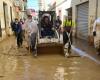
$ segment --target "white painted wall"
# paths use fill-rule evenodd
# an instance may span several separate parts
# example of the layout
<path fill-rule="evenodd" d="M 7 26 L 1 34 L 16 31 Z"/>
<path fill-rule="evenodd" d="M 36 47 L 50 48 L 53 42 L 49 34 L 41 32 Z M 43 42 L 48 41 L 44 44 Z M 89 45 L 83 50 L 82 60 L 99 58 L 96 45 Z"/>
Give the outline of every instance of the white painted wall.
<path fill-rule="evenodd" d="M 71 7 L 71 0 L 68 0 L 62 4 L 61 5 L 56 7 L 56 13 L 58 17 L 59 13 L 59 10 L 61 10 L 61 19 L 62 21 L 66 18 L 64 17 L 68 15 L 66 11 L 67 8 Z M 65 0 L 57 0 L 56 2 L 58 3 L 55 5 L 58 5 L 63 1 Z"/>
<path fill-rule="evenodd" d="M 9 0 L 0 0 L 0 17 L 1 23 L 2 33 L 2 37 L 0 37 L 0 41 L 4 39 L 5 38 L 8 32 L 8 34 L 11 34 L 12 33 L 11 30 L 10 24 L 11 20 L 10 16 L 11 18 L 10 11 L 10 6 L 14 7 L 13 6 L 13 3 Z M 4 15 L 3 6 L 3 2 L 5 2 L 6 3 L 8 8 L 7 7 L 7 11 L 8 17 L 7 16 L 8 20 L 7 19 L 8 23 L 6 30 L 5 28 Z M 13 12 L 12 10 L 12 18 L 16 18 L 14 17 L 15 15 L 14 14 L 14 10 Z M 11 9 L 13 10 L 13 8 Z M 7 30 L 7 33 L 6 32 Z"/>

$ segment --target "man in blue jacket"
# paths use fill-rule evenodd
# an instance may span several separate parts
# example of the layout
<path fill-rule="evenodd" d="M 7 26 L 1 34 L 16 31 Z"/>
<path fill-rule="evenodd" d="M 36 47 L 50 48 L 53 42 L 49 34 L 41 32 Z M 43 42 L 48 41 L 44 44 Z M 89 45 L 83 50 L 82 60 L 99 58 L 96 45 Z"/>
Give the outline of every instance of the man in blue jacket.
<path fill-rule="evenodd" d="M 14 31 L 16 34 L 15 33 L 17 40 L 17 44 L 18 48 L 22 46 L 23 39 L 22 32 L 22 27 L 20 23 L 16 17 L 14 24 L 13 22 Z"/>

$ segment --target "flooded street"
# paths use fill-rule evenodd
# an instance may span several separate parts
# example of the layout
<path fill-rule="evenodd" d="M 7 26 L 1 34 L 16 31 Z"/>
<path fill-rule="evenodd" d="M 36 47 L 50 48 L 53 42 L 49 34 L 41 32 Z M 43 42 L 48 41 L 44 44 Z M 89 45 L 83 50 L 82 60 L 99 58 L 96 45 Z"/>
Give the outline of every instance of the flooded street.
<path fill-rule="evenodd" d="M 0 53 L 0 80 L 100 80 L 100 0 L 0 0 Z"/>
<path fill-rule="evenodd" d="M 9 38 L 11 39 L 6 40 L 1 43 L 0 44 L 0 80 L 100 80 L 100 65 L 97 63 L 93 61 L 87 57 L 83 56 L 84 57 L 74 56 L 70 58 L 66 58 L 63 56 L 59 54 L 42 54 L 36 57 L 36 58 L 26 50 L 25 47 L 21 48 L 22 49 L 17 49 L 15 45 L 13 44 L 15 43 L 14 38 Z M 9 43 L 10 45 L 7 44 Z M 73 55 L 75 55 L 74 53 Z"/>

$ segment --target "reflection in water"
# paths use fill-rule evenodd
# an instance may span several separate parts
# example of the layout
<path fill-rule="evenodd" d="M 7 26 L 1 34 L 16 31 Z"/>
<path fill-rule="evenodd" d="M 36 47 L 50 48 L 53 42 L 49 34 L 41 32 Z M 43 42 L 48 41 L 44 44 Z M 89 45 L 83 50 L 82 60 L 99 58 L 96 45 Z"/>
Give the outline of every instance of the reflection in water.
<path fill-rule="evenodd" d="M 79 68 L 77 67 L 69 67 L 70 70 L 79 70 Z"/>
<path fill-rule="evenodd" d="M 73 61 L 72 64 L 74 65 L 75 64 L 79 64 L 81 62 Z"/>
<path fill-rule="evenodd" d="M 26 60 L 25 59 L 23 60 L 24 66 L 24 74 L 23 72 L 24 76 L 24 79 L 26 80 L 30 80 L 29 71 L 30 67 L 30 63 Z"/>
<path fill-rule="evenodd" d="M 74 72 L 70 72 L 70 74 L 76 74 L 78 72 L 72 71 Z"/>
<path fill-rule="evenodd" d="M 17 66 L 17 59 L 14 57 L 8 57 L 10 58 L 6 59 L 5 66 L 5 70 L 8 72 L 15 71 Z"/>
<path fill-rule="evenodd" d="M 58 67 L 56 70 L 56 71 L 55 75 L 54 80 L 64 80 L 64 68 L 62 67 Z"/>
<path fill-rule="evenodd" d="M 99 80 L 100 67 L 95 65 L 95 64 L 87 59 L 79 58 L 69 58 L 65 59 L 65 58 L 59 55 L 55 55 L 49 56 L 48 55 L 44 56 L 40 56 L 37 58 L 35 58 L 31 56 L 10 56 L 0 55 L 0 76 L 4 76 L 5 77 L 0 77 L 0 80 L 93 80 L 91 79 L 95 80 Z M 89 79 L 83 78 L 84 76 L 88 77 L 88 75 L 91 76 Z M 92 71 L 95 75 L 91 74 Z M 87 64 L 87 68 L 86 66 Z M 94 79 L 95 78 L 97 79 Z"/>
<path fill-rule="evenodd" d="M 3 47 L 4 51 L 2 51 L 1 47 L 0 50 L 0 80 L 100 80 L 100 76 L 99 78 L 100 72 L 100 66 L 96 65 L 95 63 L 90 60 L 86 58 L 86 59 L 79 57 L 80 58 L 75 57 L 69 58 L 65 58 L 62 56 L 58 54 L 54 55 L 48 55 L 48 54 L 41 56 L 37 56 L 39 57 L 35 58 L 30 54 L 28 54 L 28 52 L 25 48 L 17 49 L 11 48 L 14 49 L 10 51 L 9 54 L 4 50 L 8 48 Z M 85 54 L 84 54 L 78 50 L 75 48 L 74 48 L 78 53 L 82 53 L 82 55 L 88 56 Z M 20 55 L 24 55 L 22 54 L 27 54 L 29 55 L 23 56 L 17 56 Z M 5 53 L 9 55 L 4 55 L 1 53 L 5 52 Z M 92 76 L 90 77 L 88 79 L 88 76 Z"/>

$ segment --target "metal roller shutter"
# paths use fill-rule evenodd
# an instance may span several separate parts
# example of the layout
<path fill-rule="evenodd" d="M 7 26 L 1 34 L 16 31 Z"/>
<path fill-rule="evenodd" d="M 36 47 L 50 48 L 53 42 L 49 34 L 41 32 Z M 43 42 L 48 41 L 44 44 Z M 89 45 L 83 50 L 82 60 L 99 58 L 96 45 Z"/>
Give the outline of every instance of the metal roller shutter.
<path fill-rule="evenodd" d="M 84 3 L 80 5 L 77 6 L 77 37 L 81 39 L 87 40 L 88 36 L 88 15 L 89 3 L 87 2 L 85 3 Z"/>

